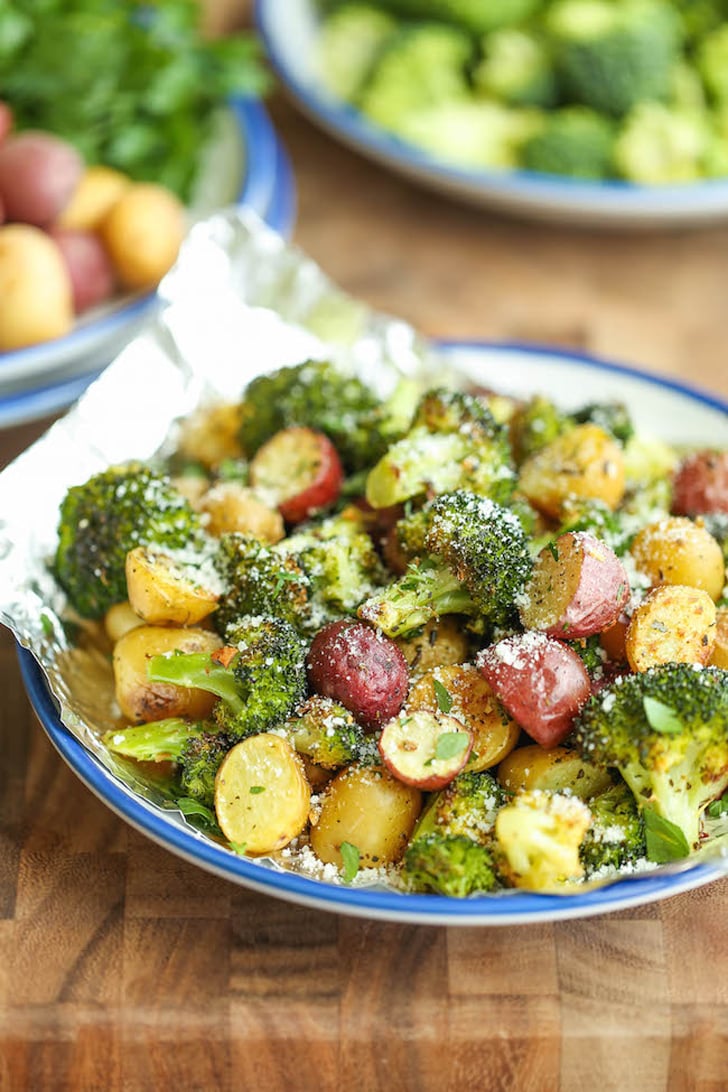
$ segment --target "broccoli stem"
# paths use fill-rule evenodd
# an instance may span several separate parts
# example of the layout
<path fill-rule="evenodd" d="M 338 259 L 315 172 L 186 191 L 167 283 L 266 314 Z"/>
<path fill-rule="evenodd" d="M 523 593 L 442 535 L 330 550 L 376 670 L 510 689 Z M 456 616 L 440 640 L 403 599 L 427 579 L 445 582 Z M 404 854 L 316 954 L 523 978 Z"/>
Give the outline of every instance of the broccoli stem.
<path fill-rule="evenodd" d="M 379 594 L 366 601 L 359 610 L 359 616 L 374 625 L 392 638 L 401 636 L 424 625 L 434 617 L 444 614 L 475 614 L 475 606 L 468 590 L 445 565 L 435 561 L 428 561 L 426 565 L 412 565 L 400 579 L 386 588 Z"/>
<path fill-rule="evenodd" d="M 699 842 L 701 814 L 703 808 L 709 801 L 705 786 L 696 775 L 696 764 L 688 755 L 685 761 L 664 771 L 651 770 L 648 777 L 642 772 L 626 768 L 622 771 L 624 778 L 643 807 L 650 806 L 663 818 L 676 825 L 684 834 L 691 848 L 695 848 Z"/>
<path fill-rule="evenodd" d="M 245 705 L 238 691 L 238 685 L 232 671 L 213 661 L 208 653 L 184 653 L 176 652 L 170 655 L 157 655 L 150 659 L 147 670 L 148 677 L 151 681 L 168 683 L 184 687 L 201 689 L 213 693 L 223 701 L 233 715 L 244 713 Z"/>
<path fill-rule="evenodd" d="M 180 718 L 169 718 L 163 720 L 112 731 L 105 734 L 104 741 L 112 752 L 143 761 L 179 761 L 185 746 L 191 737 L 199 733 L 198 727 Z"/>

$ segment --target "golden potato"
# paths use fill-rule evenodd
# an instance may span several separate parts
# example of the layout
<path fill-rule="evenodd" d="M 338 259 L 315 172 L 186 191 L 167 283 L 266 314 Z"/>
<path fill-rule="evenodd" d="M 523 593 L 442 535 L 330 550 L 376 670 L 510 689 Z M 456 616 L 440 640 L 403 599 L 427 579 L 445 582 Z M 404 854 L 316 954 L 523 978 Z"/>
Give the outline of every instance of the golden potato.
<path fill-rule="evenodd" d="M 715 643 L 710 658 L 709 663 L 713 666 L 728 670 L 728 608 L 722 607 L 717 611 Z"/>
<path fill-rule="evenodd" d="M 607 771 L 584 760 L 574 751 L 564 747 L 546 749 L 537 744 L 517 748 L 501 761 L 497 773 L 498 782 L 511 793 L 536 790 L 554 792 L 568 790 L 585 801 L 612 787 L 613 781 Z"/>
<path fill-rule="evenodd" d="M 621 501 L 625 491 L 625 470 L 622 449 L 606 431 L 594 424 L 586 423 L 567 432 L 526 460 L 521 468 L 519 478 L 519 490 L 535 508 L 556 520 L 560 517 L 564 504 L 569 498 L 576 497 L 602 500 L 610 509 L 615 509 Z"/>
<path fill-rule="evenodd" d="M 402 856 L 422 807 L 422 795 L 419 790 L 400 781 L 379 768 L 351 766 L 339 773 L 325 789 L 320 814 L 311 829 L 311 846 L 321 861 L 343 866 L 340 848 L 344 841 L 358 847 L 361 867 L 376 867 L 396 862 Z"/>
<path fill-rule="evenodd" d="M 710 659 L 716 635 L 716 606 L 706 591 L 692 587 L 664 584 L 653 590 L 635 610 L 626 633 L 626 652 L 631 669 L 636 672 L 670 662 L 678 662 L 706 664 Z"/>
<path fill-rule="evenodd" d="M 719 599 L 726 581 L 725 563 L 720 545 L 706 529 L 685 517 L 672 516 L 665 518 L 642 529 L 636 536 L 630 550 L 637 569 L 649 577 L 651 584 L 655 586 L 663 584 L 682 585 L 703 589 L 714 601 Z"/>
<path fill-rule="evenodd" d="M 427 710 L 434 713 L 442 711 L 457 719 L 473 734 L 472 752 L 465 769 L 469 771 L 480 771 L 496 765 L 515 747 L 520 735 L 520 728 L 501 706 L 491 688 L 479 671 L 471 663 L 437 668 L 423 675 L 411 688 L 406 707 L 408 711 Z M 443 702 L 449 708 L 443 709 Z"/>
<path fill-rule="evenodd" d="M 263 732 L 246 739 L 232 748 L 225 757 L 217 773 L 215 784 L 215 809 L 219 825 L 225 837 L 239 845 L 246 855 L 262 855 L 281 849 L 302 832 L 308 822 L 311 791 L 301 759 L 286 740 L 272 733 Z"/>
<path fill-rule="evenodd" d="M 63 228 L 96 232 L 113 206 L 131 184 L 130 178 L 121 172 L 103 165 L 95 165 L 86 168 L 71 198 L 58 219 L 57 226 Z"/>
<path fill-rule="evenodd" d="M 196 570 L 187 568 L 168 555 L 157 552 L 150 547 L 141 546 L 127 552 L 125 570 L 129 601 L 134 612 L 147 623 L 157 625 L 171 624 L 181 626 L 193 626 L 216 610 L 219 596 L 213 588 L 205 586 Z"/>
<path fill-rule="evenodd" d="M 440 618 L 431 620 L 414 636 L 399 638 L 395 642 L 402 652 L 413 676 L 422 674 L 436 667 L 462 663 L 467 659 L 469 652 L 469 642 L 461 622 L 454 616 L 445 615 Z"/>
<path fill-rule="evenodd" d="M 146 723 L 169 717 L 184 716 L 194 720 L 208 717 L 216 700 L 214 695 L 203 690 L 150 681 L 147 676 L 148 661 L 154 656 L 176 650 L 187 652 L 211 652 L 223 644 L 218 635 L 210 631 L 192 628 L 184 629 L 144 625 L 130 630 L 116 643 L 113 653 L 113 665 L 116 698 L 123 715 L 133 723 Z"/>
<path fill-rule="evenodd" d="M 11 351 L 63 336 L 72 329 L 74 322 L 72 283 L 59 248 L 44 231 L 36 227 L 19 223 L 0 226 L 0 351 Z"/>
<path fill-rule="evenodd" d="M 187 417 L 182 426 L 178 444 L 178 449 L 181 455 L 188 460 L 198 462 L 208 469 L 213 469 L 226 459 L 239 459 L 244 455 L 239 439 L 241 424 L 240 405 L 235 403 L 221 403 L 200 408 Z"/>
<path fill-rule="evenodd" d="M 169 270 L 176 260 L 185 232 L 184 208 L 175 195 L 163 187 L 150 183 L 134 183 L 123 192 L 101 223 L 99 230 L 122 286 L 130 290 L 152 289 Z"/>
<path fill-rule="evenodd" d="M 270 545 L 279 541 L 285 536 L 284 521 L 279 511 L 262 501 L 253 490 L 233 481 L 215 483 L 197 502 L 196 507 L 206 518 L 206 530 L 212 535 L 218 537 L 227 532 L 237 532 L 250 535 Z"/>
<path fill-rule="evenodd" d="M 135 612 L 128 600 L 114 605 L 107 611 L 104 617 L 104 629 L 112 643 L 116 643 L 130 630 L 144 624 L 142 619 Z"/>

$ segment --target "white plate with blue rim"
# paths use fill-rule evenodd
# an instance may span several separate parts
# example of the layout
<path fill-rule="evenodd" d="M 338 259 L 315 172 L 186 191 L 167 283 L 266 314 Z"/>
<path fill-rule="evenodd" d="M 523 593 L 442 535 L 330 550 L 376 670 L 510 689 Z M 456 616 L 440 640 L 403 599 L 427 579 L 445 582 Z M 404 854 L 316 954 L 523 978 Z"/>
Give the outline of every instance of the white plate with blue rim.
<path fill-rule="evenodd" d="M 100 311 L 79 323 L 72 333 L 55 341 L 10 353 L 0 353 L 0 428 L 12 427 L 57 413 L 71 405 L 152 315 L 158 303 L 155 292 Z M 197 203 L 198 215 L 231 201 L 255 211 L 267 225 L 285 238 L 290 237 L 296 218 L 296 191 L 293 173 L 288 155 L 277 137 L 264 107 L 256 100 L 240 99 L 232 104 L 228 118 L 227 164 L 219 166 L 220 175 L 206 183 Z M 236 180 L 233 188 L 220 180 L 232 175 Z"/>
<path fill-rule="evenodd" d="M 256 0 L 256 23 L 266 51 L 277 76 L 301 110 L 318 125 L 355 150 L 426 187 L 488 209 L 519 216 L 588 227 L 644 229 L 701 225 L 728 217 L 728 178 L 673 185 L 640 185 L 622 181 L 583 181 L 526 171 L 495 172 L 457 167 L 391 134 L 327 90 L 317 64 L 319 14 L 315 0 Z"/>
<path fill-rule="evenodd" d="M 528 924 L 590 916 L 666 899 L 728 876 L 728 859 L 689 861 L 627 876 L 611 884 L 566 895 L 537 894 L 515 890 L 463 899 L 328 882 L 271 866 L 262 861 L 242 857 L 198 832 L 179 812 L 163 810 L 140 797 L 118 779 L 63 725 L 41 669 L 28 651 L 19 650 L 22 676 L 32 705 L 51 742 L 82 781 L 113 811 L 160 845 L 197 866 L 253 890 L 305 906 L 367 918 L 407 923 L 455 926 Z M 518 396 L 542 391 L 567 409 L 592 401 L 619 399 L 627 403 L 638 430 L 675 442 L 728 447 L 728 400 L 666 377 L 555 349 L 470 342 L 447 342 L 440 345 L 450 364 L 481 385 Z"/>

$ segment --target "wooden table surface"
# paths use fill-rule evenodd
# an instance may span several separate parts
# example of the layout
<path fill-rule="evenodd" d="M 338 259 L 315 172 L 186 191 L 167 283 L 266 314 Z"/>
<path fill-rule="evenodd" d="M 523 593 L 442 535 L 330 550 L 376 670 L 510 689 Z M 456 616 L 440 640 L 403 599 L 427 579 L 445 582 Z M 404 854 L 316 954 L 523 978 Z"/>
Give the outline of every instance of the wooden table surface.
<path fill-rule="evenodd" d="M 235 1090 L 485 1092 L 611 1092 L 717 1092 L 728 1089 L 728 881 L 645 908 L 574 922 L 534 927 L 453 929 L 370 923 L 294 906 L 244 890 L 194 869 L 134 832 L 92 796 L 66 767 L 37 725 L 24 694 L 12 643 L 4 634 L 0 648 L 0 1034 L 0 1090 L 122 1092 Z M 641 236 L 592 234 L 501 219 L 430 196 L 340 148 L 305 122 L 280 98 L 271 107 L 294 164 L 299 188 L 299 219 L 294 239 L 347 289 L 376 307 L 400 314 L 429 333 L 462 338 L 514 338 L 579 347 L 705 384 L 728 395 L 728 228 Z M 0 433 L 0 458 L 4 464 L 43 430 L 42 423 Z"/>

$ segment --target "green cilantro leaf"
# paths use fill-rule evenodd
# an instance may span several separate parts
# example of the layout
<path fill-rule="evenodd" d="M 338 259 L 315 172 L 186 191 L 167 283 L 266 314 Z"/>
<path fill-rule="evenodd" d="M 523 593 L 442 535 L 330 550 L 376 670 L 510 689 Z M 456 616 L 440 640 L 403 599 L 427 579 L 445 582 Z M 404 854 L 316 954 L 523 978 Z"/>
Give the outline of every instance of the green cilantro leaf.
<path fill-rule="evenodd" d="M 237 854 L 241 856 L 245 856 L 247 843 L 241 843 L 236 842 L 232 841 L 229 841 L 229 845 L 232 850 Z"/>
<path fill-rule="evenodd" d="M 720 818 L 724 815 L 728 815 L 728 793 L 721 798 L 710 803 L 706 810 L 706 814 L 711 818 L 715 819 Z"/>
<path fill-rule="evenodd" d="M 345 883 L 351 883 L 359 871 L 360 861 L 360 851 L 356 846 L 344 840 L 340 846 L 340 850 L 343 863 L 342 873 L 342 878 Z"/>
<path fill-rule="evenodd" d="M 449 713 L 453 704 L 453 697 L 443 684 L 438 680 L 434 678 L 433 683 L 434 691 L 438 707 L 441 712 L 445 714 Z"/>
<path fill-rule="evenodd" d="M 656 699 L 645 695 L 643 699 L 643 705 L 646 718 L 651 728 L 661 734 L 671 735 L 678 734 L 683 731 L 684 726 L 675 713 L 673 709 Z"/>
<path fill-rule="evenodd" d="M 662 864 L 688 856 L 690 852 L 690 848 L 684 833 L 678 826 L 661 816 L 651 808 L 645 808 L 643 812 L 645 827 L 645 832 L 647 851 L 647 858 L 651 861 Z"/>
<path fill-rule="evenodd" d="M 468 734 L 464 731 L 443 732 L 438 738 L 435 747 L 435 758 L 441 760 L 448 760 L 457 756 L 467 747 L 469 740 Z"/>
<path fill-rule="evenodd" d="M 250 787 L 249 792 L 250 794 L 254 794 L 256 795 L 265 792 L 265 786 L 259 785 L 254 785 Z"/>

